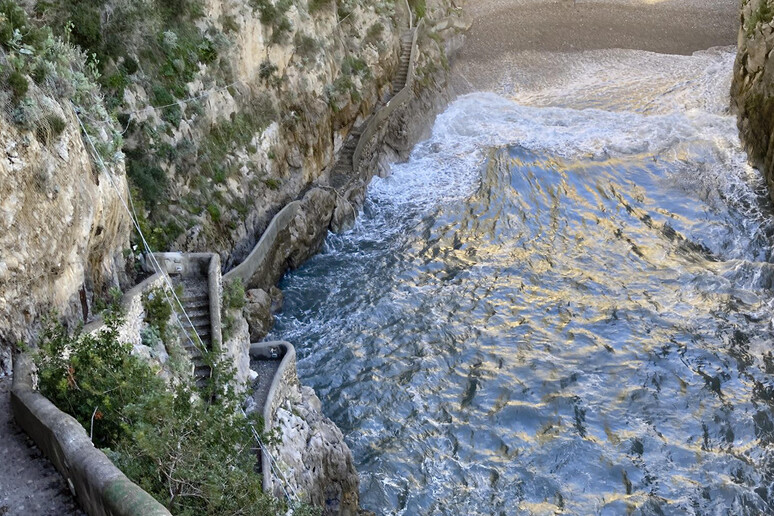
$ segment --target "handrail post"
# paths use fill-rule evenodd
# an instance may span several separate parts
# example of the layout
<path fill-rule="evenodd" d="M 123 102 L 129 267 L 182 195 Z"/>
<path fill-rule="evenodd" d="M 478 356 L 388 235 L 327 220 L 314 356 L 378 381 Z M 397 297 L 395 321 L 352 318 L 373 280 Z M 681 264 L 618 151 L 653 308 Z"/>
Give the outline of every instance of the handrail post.
<path fill-rule="evenodd" d="M 407 9 L 409 24 L 409 30 L 413 29 L 413 16 L 412 11 L 408 2 L 408 0 L 405 0 L 405 2 Z"/>

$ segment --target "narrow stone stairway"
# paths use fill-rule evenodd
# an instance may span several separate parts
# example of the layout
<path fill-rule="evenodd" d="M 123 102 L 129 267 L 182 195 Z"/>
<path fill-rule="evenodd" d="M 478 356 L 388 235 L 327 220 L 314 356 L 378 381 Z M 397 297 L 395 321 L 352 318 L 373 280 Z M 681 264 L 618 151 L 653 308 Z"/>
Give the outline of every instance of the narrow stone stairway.
<path fill-rule="evenodd" d="M 393 96 L 405 87 L 407 81 L 409 69 L 412 45 L 413 37 L 413 31 L 406 31 L 401 37 L 401 57 L 398 71 L 392 82 Z"/>
<path fill-rule="evenodd" d="M 332 187 L 338 189 L 346 185 L 352 176 L 353 168 L 353 156 L 361 136 L 370 119 L 370 118 L 351 131 L 347 140 L 339 152 L 339 156 L 335 166 L 331 172 L 330 179 L 330 183 Z"/>
<path fill-rule="evenodd" d="M 207 350 L 212 350 L 210 302 L 208 287 L 208 279 L 206 275 L 182 277 L 178 283 L 182 285 L 183 293 L 180 299 L 195 331 Z M 211 368 L 205 363 L 201 349 L 194 344 L 198 344 L 194 339 L 193 345 L 190 340 L 186 339 L 184 345 L 194 365 L 194 379 L 197 387 L 203 388 L 211 375 Z M 189 326 L 187 320 L 182 320 L 185 327 Z"/>
<path fill-rule="evenodd" d="M 353 157 L 361 136 L 371 120 L 371 116 L 351 131 L 347 140 L 340 150 L 338 159 L 330 175 L 330 185 L 336 189 L 341 189 L 350 181 L 354 168 Z M 401 56 L 397 74 L 392 82 L 392 94 L 386 99 L 385 103 L 405 87 L 408 77 L 413 38 L 413 30 L 408 30 L 401 35 Z"/>

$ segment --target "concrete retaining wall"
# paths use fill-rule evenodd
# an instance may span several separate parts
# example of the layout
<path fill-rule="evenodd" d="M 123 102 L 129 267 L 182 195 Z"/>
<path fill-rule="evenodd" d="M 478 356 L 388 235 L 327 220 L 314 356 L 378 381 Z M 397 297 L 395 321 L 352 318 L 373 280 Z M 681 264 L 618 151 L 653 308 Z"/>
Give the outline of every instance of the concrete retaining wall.
<path fill-rule="evenodd" d="M 217 353 L 221 353 L 222 345 L 221 306 L 223 294 L 221 267 L 220 259 L 219 255 L 212 253 L 209 260 L 208 269 L 208 283 L 211 329 L 211 340 L 212 350 Z"/>
<path fill-rule="evenodd" d="M 283 356 L 280 365 L 273 378 L 262 414 L 264 419 L 265 429 L 269 429 L 273 427 L 277 409 L 290 398 L 291 392 L 298 387 L 300 383 L 297 376 L 296 361 L 296 352 L 294 346 L 288 342 L 283 341 L 251 343 L 250 354 L 251 358 L 266 358 L 270 356 L 270 348 L 279 347 Z M 263 490 L 267 493 L 273 493 L 273 478 L 270 460 L 266 453 L 262 453 Z"/>
<path fill-rule="evenodd" d="M 223 281 L 241 279 L 246 288 L 268 288 L 268 285 L 260 285 L 255 283 L 255 278 L 263 278 L 269 275 L 265 273 L 272 263 L 277 247 L 276 242 L 281 233 L 288 228 L 298 212 L 301 205 L 301 201 L 293 201 L 284 207 L 273 219 L 248 257 L 239 265 L 223 276 Z"/>
<path fill-rule="evenodd" d="M 14 418 L 18 426 L 25 431 L 64 477 L 82 508 L 91 516 L 171 516 L 170 512 L 147 493 L 131 481 L 99 450 L 94 447 L 85 430 L 74 418 L 61 411 L 32 387 L 32 358 L 22 354 L 14 360 L 14 376 L 11 397 L 11 405 Z"/>
<path fill-rule="evenodd" d="M 140 331 L 143 325 L 145 314 L 142 299 L 143 294 L 156 288 L 162 288 L 166 283 L 162 273 L 156 273 L 126 292 L 121 299 L 121 304 L 124 315 L 124 320 L 122 324 L 118 329 L 120 341 L 128 343 L 135 347 L 141 345 L 142 341 Z M 101 316 L 98 316 L 91 322 L 84 327 L 84 333 L 92 333 L 100 330 L 104 324 Z"/>

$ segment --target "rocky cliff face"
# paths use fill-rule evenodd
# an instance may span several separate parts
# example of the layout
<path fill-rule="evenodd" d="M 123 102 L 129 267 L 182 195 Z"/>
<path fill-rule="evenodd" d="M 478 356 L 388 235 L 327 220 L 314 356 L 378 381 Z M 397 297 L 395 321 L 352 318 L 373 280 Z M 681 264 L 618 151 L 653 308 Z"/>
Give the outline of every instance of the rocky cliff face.
<path fill-rule="evenodd" d="M 81 137 L 80 129 L 70 110 L 52 102 L 48 105 L 57 111 L 66 124 L 61 134 L 47 142 L 4 117 L 0 117 L 0 144 L 3 154 L 0 158 L 0 345 L 6 358 L 1 360 L 5 369 L 11 365 L 7 355 L 10 346 L 19 341 L 29 342 L 41 317 L 54 309 L 66 319 L 83 322 L 95 295 L 101 295 L 108 287 L 118 285 L 117 265 L 129 243 L 130 220 L 119 198 L 127 193 L 126 175 L 120 162 L 103 173 L 96 169 Z"/>
<path fill-rule="evenodd" d="M 343 434 L 333 422 L 323 415 L 320 400 L 311 388 L 296 385 L 292 388 L 287 400 L 277 411 L 275 418 L 275 427 L 282 436 L 280 442 L 270 447 L 272 455 L 278 460 L 276 466 L 287 482 L 287 487 L 303 501 L 322 508 L 324 516 L 353 516 L 361 514 L 359 507 L 359 480 L 350 449 L 345 443 Z M 278 482 L 276 495 L 281 496 L 282 492 Z"/>
<path fill-rule="evenodd" d="M 774 49 L 774 6 L 766 0 L 744 0 L 741 9 L 741 24 L 738 43 L 738 53 L 734 69 L 734 75 L 731 94 L 733 108 L 737 111 L 740 134 L 752 164 L 763 171 L 774 199 L 774 61 L 771 54 Z"/>
<path fill-rule="evenodd" d="M 340 2 L 261 2 L 241 0 L 207 0 L 197 25 L 217 49 L 218 59 L 201 65 L 186 86 L 184 93 L 167 99 L 173 107 L 158 108 L 161 98 L 154 78 L 135 71 L 124 91 L 122 111 L 130 114 L 126 139 L 131 176 L 138 187 L 157 237 L 153 243 L 159 248 L 187 251 L 219 250 L 225 269 L 239 263 L 255 244 L 273 215 L 291 200 L 296 199 L 312 184 L 325 182 L 326 175 L 348 133 L 388 91 L 389 83 L 398 61 L 400 35 L 408 21 L 401 4 L 371 0 Z M 158 37 L 174 40 L 171 29 Z M 159 180 L 144 182 L 149 175 Z M 136 58 L 142 64 L 142 52 Z"/>

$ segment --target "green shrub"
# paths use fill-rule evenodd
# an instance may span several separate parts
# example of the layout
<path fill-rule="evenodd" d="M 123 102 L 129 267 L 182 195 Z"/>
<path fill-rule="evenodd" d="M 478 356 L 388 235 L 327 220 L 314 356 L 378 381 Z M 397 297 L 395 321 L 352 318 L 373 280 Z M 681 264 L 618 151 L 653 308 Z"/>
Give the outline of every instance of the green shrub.
<path fill-rule="evenodd" d="M 26 12 L 14 0 L 2 0 L 0 3 L 0 44 L 7 49 L 10 49 L 21 44 L 29 46 L 36 50 L 40 50 L 50 35 L 50 30 L 44 27 L 40 28 L 34 26 L 29 23 Z M 17 41 L 17 35 L 21 37 Z"/>
<path fill-rule="evenodd" d="M 425 18 L 426 12 L 426 0 L 409 0 L 409 4 L 414 12 L 417 19 Z"/>
<path fill-rule="evenodd" d="M 384 26 L 381 22 L 376 22 L 368 29 L 366 33 L 365 42 L 377 46 L 382 46 L 382 39 L 384 31 Z"/>
<path fill-rule="evenodd" d="M 153 210 L 159 201 L 165 197 L 168 186 L 168 179 L 164 170 L 157 166 L 152 165 L 142 151 L 136 150 L 131 151 L 126 151 L 127 161 L 126 159 L 128 175 L 133 183 L 137 188 L 145 204 L 149 209 Z"/>
<path fill-rule="evenodd" d="M 36 360 L 39 370 L 39 386 L 42 393 L 61 409 L 71 414 L 93 435 L 93 439 L 128 477 L 178 516 L 219 515 L 247 515 L 266 516 L 285 513 L 287 509 L 283 504 L 262 492 L 261 476 L 256 472 L 257 456 L 253 431 L 262 432 L 263 424 L 258 416 L 245 417 L 240 410 L 240 398 L 233 386 L 233 372 L 212 361 L 217 370 L 216 376 L 225 382 L 217 389 L 218 397 L 212 397 L 214 391 L 198 396 L 190 380 L 184 379 L 171 391 L 147 364 L 132 354 L 130 345 L 120 343 L 117 328 L 121 320 L 106 315 L 106 328 L 95 335 L 70 334 L 59 324 L 49 322 L 43 331 Z M 320 513 L 305 506 L 302 513 Z"/>
<path fill-rule="evenodd" d="M 213 221 L 217 223 L 221 220 L 221 213 L 220 209 L 217 205 L 213 203 L 209 203 L 206 207 L 206 209 L 210 216 Z"/>
<path fill-rule="evenodd" d="M 262 80 L 267 81 L 276 73 L 278 69 L 276 65 L 267 60 L 268 61 L 264 61 L 260 64 L 259 71 L 259 76 Z"/>
<path fill-rule="evenodd" d="M 250 5 L 259 12 L 261 23 L 273 28 L 271 42 L 278 43 L 286 41 L 287 35 L 292 29 L 292 25 L 286 15 L 287 12 L 293 4 L 293 0 L 278 0 L 275 5 L 271 0 L 250 0 Z"/>
<path fill-rule="evenodd" d="M 342 73 L 349 75 L 357 75 L 361 77 L 369 77 L 371 73 L 369 66 L 363 59 L 355 56 L 347 56 L 344 60 L 342 66 Z"/>
<path fill-rule="evenodd" d="M 298 55 L 305 59 L 310 59 L 315 56 L 316 56 L 319 50 L 319 43 L 315 38 L 299 32 L 295 35 L 294 44 Z"/>
<path fill-rule="evenodd" d="M 145 314 L 144 321 L 151 327 L 157 329 L 162 340 L 166 340 L 169 320 L 172 315 L 172 308 L 168 301 L 163 288 L 155 288 L 142 294 L 142 302 Z"/>
<path fill-rule="evenodd" d="M 12 71 L 8 77 L 8 85 L 12 91 L 14 100 L 19 101 L 25 97 L 29 88 L 29 84 L 27 78 L 21 73 L 17 71 Z"/>
<path fill-rule="evenodd" d="M 745 30 L 749 38 L 753 33 L 756 27 L 759 23 L 769 23 L 774 17 L 774 8 L 770 5 L 769 0 L 761 0 L 759 7 L 756 11 L 752 12 L 751 16 L 745 21 Z"/>
<path fill-rule="evenodd" d="M 49 113 L 36 123 L 36 128 L 35 132 L 37 140 L 46 145 L 50 144 L 54 140 L 58 138 L 64 130 L 66 126 L 65 120 L 57 114 Z"/>
<path fill-rule="evenodd" d="M 82 48 L 95 52 L 100 49 L 102 42 L 102 31 L 100 7 L 91 2 L 81 2 L 73 5 L 71 12 L 71 33 L 72 41 Z"/>
<path fill-rule="evenodd" d="M 127 426 L 129 420 L 124 411 L 125 407 L 141 403 L 146 391 L 161 388 L 160 382 L 150 368 L 131 353 L 131 345 L 120 343 L 118 333 L 119 319 L 109 314 L 105 314 L 106 327 L 96 334 L 69 334 L 62 325 L 49 320 L 42 333 L 40 347 L 36 360 L 39 370 L 39 387 L 41 392 L 60 408 L 73 415 L 92 436 L 94 443 L 99 447 L 110 446 L 129 435 L 130 430 Z"/>
<path fill-rule="evenodd" d="M 230 309 L 242 309 L 245 305 L 245 288 L 241 279 L 224 282 L 223 289 L 223 303 L 225 308 Z"/>
<path fill-rule="evenodd" d="M 273 178 L 266 178 L 268 179 L 264 179 L 264 184 L 270 189 L 275 191 L 279 189 L 281 185 L 281 181 L 277 179 Z"/>
<path fill-rule="evenodd" d="M 323 9 L 332 5 L 332 0 L 309 0 L 308 7 L 308 12 L 311 14 L 315 13 Z"/>

